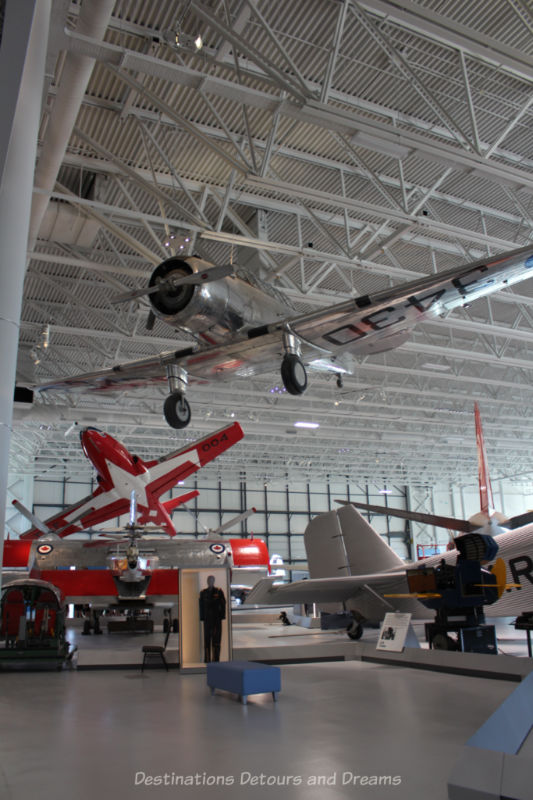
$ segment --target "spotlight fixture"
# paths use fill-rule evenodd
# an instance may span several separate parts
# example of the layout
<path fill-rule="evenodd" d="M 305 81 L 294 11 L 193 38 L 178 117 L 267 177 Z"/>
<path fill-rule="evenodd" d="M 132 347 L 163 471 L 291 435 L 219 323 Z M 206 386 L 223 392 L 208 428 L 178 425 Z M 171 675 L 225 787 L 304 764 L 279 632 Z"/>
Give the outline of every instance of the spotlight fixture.
<path fill-rule="evenodd" d="M 185 51 L 193 53 L 199 53 L 203 48 L 203 40 L 201 35 L 199 34 L 195 36 L 185 33 L 181 28 L 180 23 L 176 23 L 173 29 L 163 32 L 162 37 L 164 41 L 176 50 Z"/>
<path fill-rule="evenodd" d="M 164 241 L 164 247 L 170 249 L 171 253 L 174 254 L 179 251 L 184 251 L 186 247 L 191 241 L 190 236 L 185 236 L 179 233 L 174 233 L 166 235 L 168 236 Z"/>
<path fill-rule="evenodd" d="M 42 345 L 41 345 L 44 350 L 48 349 L 50 340 L 50 324 L 46 324 L 48 325 L 45 325 L 41 333 L 42 337 Z"/>

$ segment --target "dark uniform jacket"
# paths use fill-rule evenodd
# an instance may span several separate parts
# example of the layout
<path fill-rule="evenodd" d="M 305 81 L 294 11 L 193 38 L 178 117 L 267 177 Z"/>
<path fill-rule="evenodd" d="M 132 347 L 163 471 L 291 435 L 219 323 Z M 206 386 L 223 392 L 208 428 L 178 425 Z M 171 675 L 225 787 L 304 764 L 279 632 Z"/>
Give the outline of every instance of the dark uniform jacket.
<path fill-rule="evenodd" d="M 223 590 L 215 586 L 211 588 L 206 588 L 201 591 L 199 600 L 200 616 L 200 621 L 212 621 L 225 619 L 226 613 L 226 603 Z"/>

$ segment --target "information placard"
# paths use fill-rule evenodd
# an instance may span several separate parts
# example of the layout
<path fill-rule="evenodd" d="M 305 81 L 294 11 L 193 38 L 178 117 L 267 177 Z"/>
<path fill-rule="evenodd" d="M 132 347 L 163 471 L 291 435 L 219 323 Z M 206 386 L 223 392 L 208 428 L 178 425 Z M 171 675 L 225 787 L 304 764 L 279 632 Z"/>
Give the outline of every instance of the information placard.
<path fill-rule="evenodd" d="M 388 612 L 385 616 L 380 630 L 377 649 L 398 652 L 402 652 L 404 648 L 411 621 L 411 613 L 406 613 Z"/>

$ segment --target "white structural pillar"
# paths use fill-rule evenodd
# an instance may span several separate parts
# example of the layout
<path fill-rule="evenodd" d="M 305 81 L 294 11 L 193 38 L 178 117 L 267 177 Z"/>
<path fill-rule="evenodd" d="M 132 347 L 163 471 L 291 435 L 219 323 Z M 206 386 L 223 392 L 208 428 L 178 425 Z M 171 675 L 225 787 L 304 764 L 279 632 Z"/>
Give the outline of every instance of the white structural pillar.
<path fill-rule="evenodd" d="M 41 108 L 51 5 L 51 0 L 7 0 L 0 49 L 0 107 L 4 110 L 0 118 L 0 355 L 1 372 L 0 393 L 0 554 L 3 555 L 9 453 L 20 320 L 34 173 Z"/>

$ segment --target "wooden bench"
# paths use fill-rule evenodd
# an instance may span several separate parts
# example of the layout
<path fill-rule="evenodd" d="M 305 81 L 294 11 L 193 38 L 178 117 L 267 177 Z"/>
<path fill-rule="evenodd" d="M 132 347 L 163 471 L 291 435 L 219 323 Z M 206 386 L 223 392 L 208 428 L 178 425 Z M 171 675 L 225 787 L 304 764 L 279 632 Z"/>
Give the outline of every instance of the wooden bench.
<path fill-rule="evenodd" d="M 241 703 L 246 704 L 248 695 L 260 693 L 271 692 L 275 702 L 277 693 L 281 690 L 281 673 L 279 667 L 247 661 L 230 661 L 226 662 L 211 662 L 207 664 L 207 682 L 213 696 L 217 688 L 240 695 Z"/>

